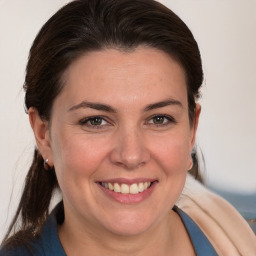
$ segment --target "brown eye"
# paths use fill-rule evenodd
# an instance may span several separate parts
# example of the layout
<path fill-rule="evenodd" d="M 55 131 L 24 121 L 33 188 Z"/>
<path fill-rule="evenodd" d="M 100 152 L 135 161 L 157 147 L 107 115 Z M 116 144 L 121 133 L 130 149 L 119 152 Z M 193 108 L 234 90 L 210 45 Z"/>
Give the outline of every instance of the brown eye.
<path fill-rule="evenodd" d="M 96 118 L 92 118 L 87 121 L 91 124 L 89 125 L 91 125 L 95 126 L 100 125 L 103 123 L 103 119 L 99 117 L 94 117 Z"/>
<path fill-rule="evenodd" d="M 159 124 L 163 124 L 167 122 L 165 121 L 169 121 L 165 118 L 167 117 L 161 116 L 157 116 L 153 118 L 152 119 L 153 123 L 159 125 Z"/>
<path fill-rule="evenodd" d="M 106 120 L 103 117 L 97 116 L 93 117 L 91 117 L 84 119 L 79 122 L 81 126 L 93 127 L 98 128 L 99 126 L 99 128 L 108 124 Z"/>
<path fill-rule="evenodd" d="M 171 116 L 163 115 L 156 115 L 152 117 L 151 117 L 148 122 L 148 124 L 158 126 L 163 126 L 168 125 L 173 123 L 177 123 L 176 122 Z"/>

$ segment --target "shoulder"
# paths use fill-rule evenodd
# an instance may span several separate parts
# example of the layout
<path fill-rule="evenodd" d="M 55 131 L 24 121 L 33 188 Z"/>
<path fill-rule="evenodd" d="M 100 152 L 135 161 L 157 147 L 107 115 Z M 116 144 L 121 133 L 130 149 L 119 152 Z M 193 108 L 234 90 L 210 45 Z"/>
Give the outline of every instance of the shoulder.
<path fill-rule="evenodd" d="M 180 208 L 187 214 L 188 214 L 204 233 L 216 250 L 219 255 L 245 255 L 252 256 L 256 255 L 256 237 L 243 217 L 238 213 L 234 207 L 225 200 L 207 189 L 192 177 L 188 175 L 184 189 L 181 196 L 176 204 Z"/>
<path fill-rule="evenodd" d="M 11 249 L 8 249 L 4 248 L 0 249 L 0 256 L 32 256 L 44 256 L 44 254 L 41 254 L 43 253 L 39 251 L 34 248 L 22 246 Z"/>
<path fill-rule="evenodd" d="M 18 255 L 27 256 L 31 256 L 34 254 L 32 254 L 26 250 L 20 249 L 11 250 L 7 250 L 1 249 L 0 252 L 0 256 L 20 256 Z"/>
<path fill-rule="evenodd" d="M 41 241 L 41 239 L 37 239 L 35 238 L 28 243 L 15 241 L 10 244 L 7 245 L 0 248 L 0 256 L 41 256 L 45 256 L 45 255 Z"/>
<path fill-rule="evenodd" d="M 6 245 L 2 248 L 0 248 L 0 256 L 52 256 L 56 255 L 61 256 L 65 256 L 65 253 L 60 242 L 58 235 L 57 229 L 58 223 L 56 222 L 61 222 L 63 217 L 62 205 L 60 202 L 55 208 L 47 219 L 42 228 L 39 237 L 31 237 L 31 231 L 28 239 L 24 239 L 23 234 L 27 233 L 25 232 L 15 237 L 15 234 L 11 239 L 10 237 L 11 242 Z"/>

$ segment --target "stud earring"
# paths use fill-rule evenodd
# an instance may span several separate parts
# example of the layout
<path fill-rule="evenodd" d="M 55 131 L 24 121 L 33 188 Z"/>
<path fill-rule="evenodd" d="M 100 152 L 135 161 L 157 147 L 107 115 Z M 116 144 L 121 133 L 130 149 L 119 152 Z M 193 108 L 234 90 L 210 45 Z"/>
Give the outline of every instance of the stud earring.
<path fill-rule="evenodd" d="M 44 161 L 44 168 L 46 171 L 51 169 L 48 163 L 50 161 L 47 159 L 45 160 Z"/>
<path fill-rule="evenodd" d="M 193 155 L 191 153 L 190 165 L 188 169 L 189 172 L 193 167 L 194 162 L 193 159 Z"/>
<path fill-rule="evenodd" d="M 191 164 L 189 169 L 190 171 L 193 167 L 193 161 L 191 161 Z"/>

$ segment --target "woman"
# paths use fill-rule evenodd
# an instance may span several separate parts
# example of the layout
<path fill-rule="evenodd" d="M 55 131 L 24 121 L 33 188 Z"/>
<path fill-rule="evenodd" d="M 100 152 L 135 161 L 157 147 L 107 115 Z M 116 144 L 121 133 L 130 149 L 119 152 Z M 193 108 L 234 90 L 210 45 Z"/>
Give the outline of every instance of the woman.
<path fill-rule="evenodd" d="M 17 212 L 4 241 L 0 255 L 194 255 L 216 255 L 221 251 L 203 230 L 188 215 L 175 205 L 183 189 L 188 171 L 192 166 L 191 152 L 193 147 L 200 113 L 200 105 L 196 103 L 203 77 L 200 55 L 197 44 L 188 28 L 172 11 L 152 0 L 95 0 L 82 0 L 71 2 L 56 13 L 43 27 L 36 38 L 30 52 L 24 88 L 26 93 L 25 102 L 37 144 L 32 165 L 27 176 L 24 190 Z M 49 206 L 55 189 L 61 191 L 62 199 L 49 216 Z M 10 237 L 11 232 L 17 224 L 20 216 L 22 225 L 17 233 Z M 246 228 L 246 238 L 253 242 L 249 232 Z M 178 202 L 186 208 L 188 200 Z"/>

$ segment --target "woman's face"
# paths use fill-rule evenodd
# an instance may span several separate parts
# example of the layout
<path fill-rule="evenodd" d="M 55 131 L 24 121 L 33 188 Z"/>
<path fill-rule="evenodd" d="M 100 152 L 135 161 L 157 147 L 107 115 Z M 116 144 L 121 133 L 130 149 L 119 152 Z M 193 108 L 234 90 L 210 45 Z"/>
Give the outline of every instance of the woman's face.
<path fill-rule="evenodd" d="M 63 90 L 54 102 L 49 137 L 49 162 L 54 165 L 64 201 L 66 221 L 70 221 L 81 228 L 84 224 L 89 230 L 103 230 L 117 234 L 129 235 L 138 234 L 150 229 L 165 220 L 182 191 L 187 171 L 191 165 L 191 158 L 190 154 L 193 146 L 196 127 L 189 124 L 186 84 L 184 72 L 180 65 L 166 53 L 152 48 L 140 47 L 130 52 L 123 52 L 112 49 L 89 53 L 81 57 L 70 66 L 64 76 L 65 85 Z M 197 119 L 200 112 L 198 107 Z"/>

